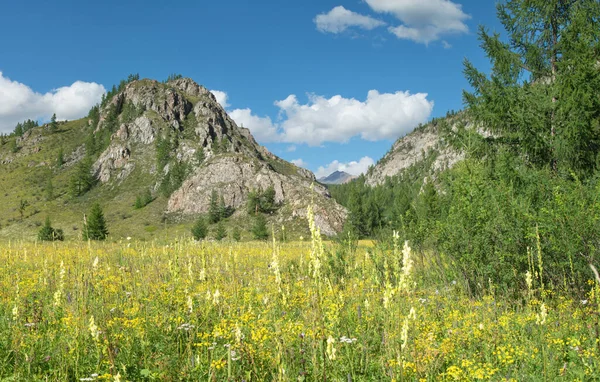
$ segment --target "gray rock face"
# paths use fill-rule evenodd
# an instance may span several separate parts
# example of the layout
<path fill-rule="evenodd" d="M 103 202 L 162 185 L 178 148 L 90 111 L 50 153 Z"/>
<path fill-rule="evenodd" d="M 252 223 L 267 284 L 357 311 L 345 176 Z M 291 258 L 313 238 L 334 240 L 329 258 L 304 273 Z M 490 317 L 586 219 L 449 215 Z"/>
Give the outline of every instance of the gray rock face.
<path fill-rule="evenodd" d="M 130 162 L 131 152 L 129 148 L 121 144 L 111 144 L 108 149 L 103 152 L 92 168 L 97 179 L 104 183 L 108 182 L 112 176 L 116 175 L 117 179 L 124 179 L 132 172 L 135 167 L 134 163 Z"/>
<path fill-rule="evenodd" d="M 198 168 L 194 174 L 185 181 L 181 188 L 174 193 L 169 200 L 168 207 L 168 212 L 182 212 L 188 214 L 196 214 L 208 212 L 211 193 L 215 190 L 224 197 L 225 204 L 243 210 L 246 204 L 248 193 L 253 190 L 264 190 L 272 186 L 275 191 L 275 199 L 277 203 L 286 203 L 291 211 L 292 216 L 306 216 L 306 209 L 311 201 L 310 189 L 312 182 L 311 178 L 300 176 L 284 175 L 271 170 L 265 163 L 239 155 L 218 157 L 205 166 Z M 334 202 L 325 188 L 319 185 L 313 185 L 315 199 L 325 199 L 329 208 L 317 208 L 316 213 L 318 224 L 324 234 L 332 235 L 341 230 L 346 216 L 346 210 Z M 322 204 L 323 200 L 318 200 L 318 204 Z"/>
<path fill-rule="evenodd" d="M 366 176 L 366 183 L 371 186 L 381 185 L 384 182 L 386 177 L 394 176 L 421 161 L 435 150 L 437 155 L 432 165 L 432 171 L 438 172 L 451 167 L 464 158 L 464 153 L 458 151 L 448 145 L 442 138 L 436 127 L 432 124 L 428 124 L 397 140 L 389 151 Z M 455 124 L 460 122 L 460 119 L 450 122 Z"/>
<path fill-rule="evenodd" d="M 311 202 L 311 185 L 316 179 L 310 171 L 299 168 L 277 157 L 256 142 L 248 129 L 238 127 L 207 89 L 186 78 L 182 78 L 165 84 L 150 80 L 133 81 L 111 100 L 111 105 L 118 107 L 127 101 L 146 111 L 131 123 L 122 123 L 111 139 L 110 145 L 100 156 L 93 168 L 98 179 L 103 183 L 125 179 L 138 166 L 149 166 L 141 161 L 134 160 L 139 155 L 154 154 L 155 141 L 160 136 L 177 133 L 181 138 L 176 148 L 170 155 L 170 160 L 186 163 L 191 172 L 180 188 L 170 196 L 167 211 L 190 215 L 204 213 L 208 210 L 210 195 L 215 188 L 223 197 L 226 204 L 243 212 L 250 191 L 275 187 L 276 201 L 282 205 L 280 220 L 289 218 L 306 216 L 306 209 Z M 341 230 L 346 216 L 346 210 L 335 202 L 323 186 L 316 184 L 314 188 L 315 219 L 324 234 L 332 235 Z M 109 107 L 101 111 L 101 118 L 97 129 L 102 129 Z M 200 164 L 196 154 L 202 149 L 206 159 Z M 155 173 L 154 168 L 144 168 L 144 172 Z M 169 163 L 164 170 L 167 174 L 172 167 Z M 154 157 L 149 161 L 147 156 L 146 161 L 156 163 Z"/>

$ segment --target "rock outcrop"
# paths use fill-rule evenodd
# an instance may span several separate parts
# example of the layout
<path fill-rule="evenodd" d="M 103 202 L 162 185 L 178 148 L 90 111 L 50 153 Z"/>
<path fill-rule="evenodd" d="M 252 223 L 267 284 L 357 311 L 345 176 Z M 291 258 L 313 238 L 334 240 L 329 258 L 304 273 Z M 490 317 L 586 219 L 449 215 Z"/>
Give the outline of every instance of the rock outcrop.
<path fill-rule="evenodd" d="M 433 162 L 431 166 L 431 175 L 453 166 L 464 158 L 464 154 L 451 146 L 443 139 L 439 126 L 441 123 L 449 123 L 452 128 L 458 123 L 464 123 L 463 114 L 452 117 L 448 117 L 442 120 L 438 120 L 419 127 L 409 134 L 397 140 L 387 154 L 372 168 L 368 172 L 366 178 L 366 183 L 371 186 L 375 186 L 383 183 L 387 177 L 396 175 L 416 164 L 433 154 Z"/>
<path fill-rule="evenodd" d="M 187 170 L 187 175 L 181 186 L 171 194 L 166 212 L 192 215 L 208 212 L 210 194 L 215 190 L 222 196 L 226 204 L 242 213 L 250 191 L 274 187 L 276 202 L 281 204 L 279 220 L 305 216 L 307 206 L 314 201 L 316 220 L 323 233 L 331 235 L 341 231 L 346 215 L 346 210 L 331 199 L 327 189 L 317 183 L 313 174 L 279 158 L 257 143 L 248 129 L 238 127 L 221 106 L 210 91 L 187 78 L 183 78 L 165 83 L 145 79 L 130 83 L 101 110 L 97 132 L 105 128 L 110 110 L 122 110 L 126 104 L 133 105 L 141 114 L 129 122 L 120 116 L 108 147 L 94 164 L 93 169 L 101 183 L 121 182 L 135 171 L 142 171 L 150 179 L 155 190 L 176 162 L 181 163 Z M 156 169 L 156 142 L 158 138 L 173 142 L 168 163 L 162 172 Z"/>

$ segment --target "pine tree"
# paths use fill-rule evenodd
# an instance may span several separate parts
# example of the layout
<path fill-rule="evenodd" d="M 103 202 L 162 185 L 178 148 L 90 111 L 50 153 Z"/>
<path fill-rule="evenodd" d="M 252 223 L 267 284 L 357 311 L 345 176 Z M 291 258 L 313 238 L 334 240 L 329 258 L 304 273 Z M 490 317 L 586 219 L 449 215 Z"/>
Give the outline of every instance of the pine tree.
<path fill-rule="evenodd" d="M 58 124 L 56 114 L 54 113 L 51 118 L 50 125 L 50 131 L 53 132 L 57 131 L 58 129 Z"/>
<path fill-rule="evenodd" d="M 221 217 L 219 206 L 219 201 L 218 194 L 216 190 L 212 190 L 210 198 L 209 211 L 209 222 L 212 224 L 216 223 L 220 221 Z"/>
<path fill-rule="evenodd" d="M 241 232 L 240 228 L 236 226 L 233 230 L 232 233 L 232 237 L 234 240 L 239 242 L 241 239 Z"/>
<path fill-rule="evenodd" d="M 50 218 L 46 217 L 45 223 L 42 227 L 38 233 L 38 239 L 41 241 L 60 241 L 64 240 L 63 230 L 59 229 L 54 229 L 51 225 Z"/>
<path fill-rule="evenodd" d="M 266 219 L 263 214 L 258 214 L 254 220 L 254 224 L 252 228 L 252 233 L 255 239 L 260 240 L 266 240 L 268 237 L 268 232 Z"/>
<path fill-rule="evenodd" d="M 215 239 L 219 241 L 227 237 L 227 232 L 221 220 L 217 225 L 215 233 Z"/>
<path fill-rule="evenodd" d="M 82 236 L 83 240 L 105 240 L 108 235 L 108 231 L 105 219 L 103 213 L 102 209 L 98 203 L 92 204 L 92 206 L 87 217 L 84 216 L 84 226 L 82 232 Z"/>
<path fill-rule="evenodd" d="M 206 225 L 205 220 L 203 217 L 199 217 L 196 221 L 194 225 L 191 230 L 192 235 L 194 239 L 198 241 L 202 240 L 207 237 L 208 230 Z"/>
<path fill-rule="evenodd" d="M 75 172 L 71 177 L 70 182 L 70 194 L 75 197 L 82 195 L 91 189 L 95 183 L 95 179 L 91 172 L 92 170 L 92 162 L 90 157 L 85 157 L 78 165 Z"/>

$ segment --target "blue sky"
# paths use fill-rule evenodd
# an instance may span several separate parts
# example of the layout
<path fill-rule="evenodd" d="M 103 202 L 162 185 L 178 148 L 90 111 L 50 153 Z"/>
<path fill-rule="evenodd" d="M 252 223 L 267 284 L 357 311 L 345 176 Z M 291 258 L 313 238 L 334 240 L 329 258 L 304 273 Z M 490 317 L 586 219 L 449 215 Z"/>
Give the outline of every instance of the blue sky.
<path fill-rule="evenodd" d="M 237 122 L 251 129 L 259 142 L 284 159 L 293 160 L 322 176 L 338 168 L 357 173 L 383 156 L 396 138 L 409 132 L 419 123 L 462 107 L 461 90 L 467 86 L 462 73 L 462 59 L 467 58 L 484 70 L 489 66 L 475 35 L 480 24 L 499 31 L 494 2 L 477 0 L 345 0 L 194 1 L 182 0 L 177 2 L 108 0 L 103 2 L 61 1 L 4 2 L 0 15 L 0 131 L 7 132 L 22 118 L 47 119 L 53 111 L 66 120 L 83 116 L 105 89 L 131 73 L 162 80 L 172 73 L 180 73 L 219 93 L 221 101 Z"/>

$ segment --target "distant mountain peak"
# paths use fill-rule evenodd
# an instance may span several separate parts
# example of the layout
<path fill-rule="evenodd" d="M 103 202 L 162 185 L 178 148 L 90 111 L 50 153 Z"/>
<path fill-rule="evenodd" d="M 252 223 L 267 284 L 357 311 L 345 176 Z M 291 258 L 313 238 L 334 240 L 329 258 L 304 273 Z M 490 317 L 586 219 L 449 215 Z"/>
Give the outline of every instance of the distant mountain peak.
<path fill-rule="evenodd" d="M 325 184 L 344 184 L 349 182 L 356 178 L 357 177 L 345 172 L 337 170 L 338 171 L 335 171 L 329 175 L 318 179 L 319 182 Z"/>

